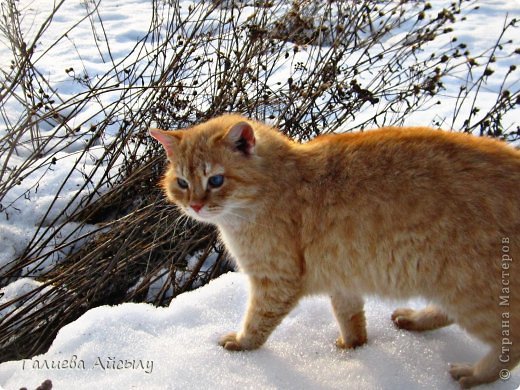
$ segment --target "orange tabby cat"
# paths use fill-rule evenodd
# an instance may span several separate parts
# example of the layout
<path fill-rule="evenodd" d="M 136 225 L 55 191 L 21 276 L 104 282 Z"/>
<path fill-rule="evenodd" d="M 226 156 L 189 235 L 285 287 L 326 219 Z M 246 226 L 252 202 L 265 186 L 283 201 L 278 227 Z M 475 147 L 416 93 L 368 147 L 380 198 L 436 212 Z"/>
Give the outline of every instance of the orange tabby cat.
<path fill-rule="evenodd" d="M 236 115 L 223 115 L 184 131 L 167 132 L 155 129 L 150 132 L 165 148 L 170 165 L 162 183 L 168 198 L 190 217 L 216 225 L 226 246 L 250 280 L 249 304 L 241 331 L 223 337 L 220 344 L 229 350 L 248 350 L 260 347 L 302 296 L 310 294 L 329 294 L 340 329 L 339 348 L 362 346 L 367 340 L 362 296 L 374 294 L 397 298 L 424 296 L 435 305 L 422 310 L 398 309 L 391 316 L 397 327 L 418 331 L 436 329 L 455 322 L 490 346 L 490 352 L 474 365 L 453 364 L 450 373 L 464 388 L 497 380 L 502 370 L 512 370 L 520 360 L 520 285 L 513 285 L 520 275 L 520 217 L 520 152 L 495 140 L 422 128 L 388 128 L 360 133 L 321 136 L 305 144 L 295 143 L 267 125 Z"/>

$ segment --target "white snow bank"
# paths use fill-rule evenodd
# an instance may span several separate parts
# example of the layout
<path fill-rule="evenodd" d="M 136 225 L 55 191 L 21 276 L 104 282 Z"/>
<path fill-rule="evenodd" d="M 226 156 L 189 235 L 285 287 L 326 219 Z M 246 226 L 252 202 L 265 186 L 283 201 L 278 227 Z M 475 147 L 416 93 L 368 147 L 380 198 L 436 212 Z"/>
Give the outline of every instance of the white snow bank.
<path fill-rule="evenodd" d="M 0 365 L 0 384 L 8 389 L 35 388 L 46 379 L 52 379 L 55 389 L 250 389 L 459 389 L 448 373 L 448 362 L 477 360 L 487 348 L 470 338 L 456 326 L 421 334 L 402 331 L 395 328 L 389 318 L 394 305 L 371 299 L 367 305 L 369 344 L 353 351 L 340 351 L 333 345 L 338 332 L 328 300 L 324 298 L 306 299 L 285 319 L 262 348 L 256 351 L 232 353 L 216 345 L 220 335 L 238 328 L 247 301 L 247 279 L 243 274 L 229 273 L 197 290 L 177 297 L 168 308 L 155 308 L 146 304 L 125 304 L 114 307 L 100 307 L 92 310 L 61 330 L 47 353 L 29 360 L 8 362 Z M 492 389 L 516 389 L 520 384 L 520 373 L 517 368 L 509 380 L 482 387 Z"/>

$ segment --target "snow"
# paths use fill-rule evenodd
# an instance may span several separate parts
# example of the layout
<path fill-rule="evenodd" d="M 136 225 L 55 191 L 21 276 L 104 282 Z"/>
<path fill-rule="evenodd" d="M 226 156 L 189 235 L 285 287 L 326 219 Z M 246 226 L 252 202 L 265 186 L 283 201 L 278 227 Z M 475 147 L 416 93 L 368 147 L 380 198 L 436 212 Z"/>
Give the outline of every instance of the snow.
<path fill-rule="evenodd" d="M 0 215 L 0 242 L 4 243 L 6 249 L 4 253 L 0 254 L 0 268 L 7 265 L 16 257 L 21 255 L 26 245 L 33 239 L 44 239 L 46 235 L 50 235 L 54 224 L 59 224 L 64 218 L 63 210 L 68 203 L 77 204 L 81 201 L 82 195 L 86 195 L 93 185 L 87 185 L 86 189 L 80 190 L 85 181 L 85 175 L 90 175 L 95 166 L 96 160 L 96 152 L 101 153 L 101 149 L 79 158 L 73 153 L 67 153 L 61 152 L 56 155 L 57 161 L 55 165 L 51 162 L 44 163 L 25 178 L 17 188 L 6 193 L 2 200 L 3 211 Z M 55 252 L 35 268 L 27 268 L 27 275 L 35 276 L 47 270 L 64 256 Z M 75 223 L 68 223 L 62 230 L 61 235 L 65 236 L 70 234 L 74 237 L 80 237 L 89 231 L 97 228 L 91 225 L 81 226 Z M 99 170 L 92 175 L 92 183 L 96 182 L 104 174 Z M 52 240 L 47 246 L 50 252 L 58 242 Z M 16 163 L 23 164 L 23 157 L 15 157 Z M 56 196 L 62 183 L 66 183 L 58 196 Z M 73 166 L 77 166 L 70 177 L 68 177 Z M 63 251 L 71 249 L 65 247 Z M 75 244 L 80 245 L 81 241 Z"/>
<path fill-rule="evenodd" d="M 10 301 L 27 294 L 31 297 L 21 305 L 21 304 L 17 306 L 18 310 L 13 311 L 11 307 L 7 307 L 1 310 L 0 311 L 0 322 L 6 315 L 16 315 L 20 311 L 24 309 L 25 307 L 34 303 L 40 295 L 44 294 L 52 290 L 52 287 L 43 287 L 38 292 L 34 292 L 35 290 L 40 288 L 43 284 L 30 278 L 21 278 L 10 284 L 1 290 L 0 301 L 0 306 Z M 44 305 L 40 303 L 30 310 L 33 311 L 37 310 Z"/>
<path fill-rule="evenodd" d="M 228 274 L 204 287 L 177 297 L 168 308 L 158 308 L 145 304 L 127 304 L 93 309 L 61 330 L 47 353 L 29 360 L 8 362 L 0 365 L 0 385 L 8 389 L 34 388 L 47 379 L 51 379 L 56 389 L 67 388 L 147 389 L 244 388 L 330 389 L 337 388 L 370 389 L 454 389 L 458 388 L 447 372 L 449 362 L 477 360 L 484 354 L 486 347 L 472 339 L 456 326 L 421 334 L 396 330 L 389 318 L 391 310 L 406 303 L 391 303 L 372 298 L 367 303 L 369 344 L 354 351 L 339 351 L 333 345 L 338 333 L 328 301 L 322 297 L 306 299 L 287 317 L 261 350 L 244 353 L 227 352 L 217 345 L 218 336 L 238 329 L 247 302 L 247 281 L 243 274 Z M 88 131 L 118 99 L 123 88 L 108 92 L 102 88 L 121 82 L 127 87 L 131 81 L 125 76 L 124 67 L 140 58 L 137 67 L 144 68 L 149 60 L 145 53 L 130 52 L 147 31 L 152 15 L 150 0 L 89 1 L 66 1 L 53 19 L 51 26 L 38 43 L 35 62 L 39 70 L 65 100 L 86 93 L 95 85 L 98 99 L 82 109 L 73 104 L 60 114 L 76 113 L 67 123 L 72 130 L 81 125 L 81 131 L 63 150 L 56 154 L 57 164 L 44 155 L 38 162 L 37 168 L 5 195 L 0 206 L 0 270 L 21 254 L 32 239 L 43 239 L 63 217 L 63 210 L 70 201 L 77 205 L 101 178 L 103 172 L 94 170 L 103 148 L 91 149 L 88 155 L 79 155 L 90 136 Z M 455 31 L 428 49 L 436 51 L 456 36 L 473 53 L 482 53 L 498 39 L 506 17 L 520 19 L 520 0 L 487 0 L 478 2 L 480 8 L 468 14 L 466 22 L 455 25 Z M 440 103 L 407 118 L 407 125 L 430 125 L 438 122 L 450 127 L 460 81 L 457 76 L 445 81 L 446 91 L 438 96 Z M 52 0 L 21 0 L 25 16 L 23 26 L 29 33 L 29 42 L 56 2 Z M 0 305 L 42 285 L 31 278 L 18 279 L 0 291 Z M 19 102 L 9 102 L 0 123 L 0 138 L 10 123 L 16 123 L 22 109 Z M 52 257 L 43 257 L 37 268 L 27 268 L 26 276 L 35 277 L 54 265 L 63 256 L 54 252 Z M 484 86 L 479 103 L 482 109 L 491 104 L 502 86 L 497 81 Z M 22 166 L 32 153 L 29 138 L 24 138 L 25 143 L 9 161 L 9 166 Z M 500 52 L 498 63 L 492 64 L 496 76 L 503 76 L 519 57 L 500 58 L 506 52 Z M 482 387 L 493 389 L 512 389 L 520 386 L 520 374 L 517 368 L 510 380 Z M 77 237 L 96 227 L 68 223 L 60 233 Z M 295 71 L 292 63 L 278 67 L 272 81 L 285 80 Z M 157 274 L 158 280 L 147 293 L 151 301 L 167 280 L 164 269 Z M 8 42 L 0 41 L 0 67 L 7 69 L 10 59 Z M 66 136 L 50 119 L 41 130 L 43 135 Z M 204 12 L 200 1 L 183 1 L 183 12 Z M 85 363 L 85 369 L 64 368 L 74 356 Z M 516 87 L 520 79 L 514 72 L 502 88 Z M 94 366 L 99 357 L 103 365 L 116 363 L 127 367 L 122 369 Z M 518 109 L 505 119 L 509 125 L 518 125 Z M 503 39 L 511 40 L 518 46 L 515 30 L 510 30 Z M 295 59 L 306 62 L 307 51 L 303 46 Z M 46 369 L 36 367 L 54 363 L 62 368 Z M 60 42 L 47 52 L 44 48 L 61 37 Z M 44 149 L 48 154 L 57 143 L 55 139 Z M 240 18 L 246 18 L 252 12 L 252 8 L 244 10 Z M 102 80 L 97 76 L 111 70 L 110 77 Z M 82 190 L 85 177 L 91 175 L 90 184 Z M 101 142 L 110 143 L 110 133 Z M 420 306 L 423 302 L 415 301 L 411 305 Z M 57 243 L 49 242 L 49 251 Z M 188 34 L 193 26 L 185 26 Z M 387 41 L 399 38 L 398 33 Z M 0 165 L 6 160 L 2 154 Z M 198 6 L 188 11 L 190 5 Z"/>
<path fill-rule="evenodd" d="M 247 300 L 247 277 L 239 273 L 228 273 L 197 290 L 177 296 L 168 308 L 156 308 L 147 304 L 124 304 L 113 307 L 99 307 L 89 311 L 76 321 L 61 329 L 49 351 L 30 360 L 8 362 L 0 365 L 0 382 L 6 389 L 33 388 L 50 378 L 56 389 L 76 388 L 131 389 L 346 389 L 457 389 L 458 385 L 452 380 L 447 371 L 449 362 L 478 360 L 485 352 L 486 347 L 468 336 L 456 326 L 425 333 L 414 333 L 396 329 L 390 319 L 390 313 L 397 304 L 369 298 L 366 309 L 369 343 L 361 348 L 345 351 L 337 349 L 334 344 L 338 332 L 328 299 L 321 297 L 307 298 L 284 320 L 261 349 L 247 352 L 229 352 L 216 344 L 220 336 L 238 329 Z M 520 372 L 516 369 L 509 380 L 482 387 L 492 389 L 516 389 L 520 384 Z M 416 301 L 411 304 L 420 307 L 423 303 Z"/>

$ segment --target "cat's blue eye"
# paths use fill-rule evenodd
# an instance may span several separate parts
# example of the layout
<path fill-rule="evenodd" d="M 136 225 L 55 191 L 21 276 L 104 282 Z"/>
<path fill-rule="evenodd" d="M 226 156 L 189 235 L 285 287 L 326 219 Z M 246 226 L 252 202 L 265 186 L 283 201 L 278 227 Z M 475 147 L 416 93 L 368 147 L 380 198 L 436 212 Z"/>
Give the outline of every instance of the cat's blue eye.
<path fill-rule="evenodd" d="M 182 189 L 187 189 L 189 186 L 188 182 L 185 180 L 181 178 L 177 178 L 177 182 L 178 186 Z"/>
<path fill-rule="evenodd" d="M 223 185 L 224 180 L 224 176 L 222 175 L 213 175 L 215 176 L 211 176 L 208 181 L 210 187 L 211 186 L 213 188 L 217 188 Z"/>

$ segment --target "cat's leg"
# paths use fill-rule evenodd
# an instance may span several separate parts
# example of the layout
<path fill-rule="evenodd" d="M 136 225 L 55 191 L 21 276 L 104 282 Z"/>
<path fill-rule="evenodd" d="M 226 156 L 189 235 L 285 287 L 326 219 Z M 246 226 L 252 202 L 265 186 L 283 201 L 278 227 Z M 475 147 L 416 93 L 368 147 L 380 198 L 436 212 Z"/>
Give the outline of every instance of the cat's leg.
<path fill-rule="evenodd" d="M 231 333 L 221 338 L 219 344 L 226 349 L 235 351 L 256 349 L 263 345 L 269 336 L 276 327 L 297 303 L 301 295 L 301 288 L 300 281 L 294 280 L 272 280 L 265 278 L 258 278 L 250 277 L 250 289 L 248 307 L 242 326 L 242 330 L 238 333 Z"/>
<path fill-rule="evenodd" d="M 507 362 L 500 362 L 500 356 L 505 357 L 501 353 L 501 347 L 494 348 L 483 358 L 474 365 L 464 364 L 451 364 L 450 373 L 453 378 L 459 382 L 462 388 L 469 388 L 483 384 L 493 382 L 499 378 L 505 380 L 509 379 L 510 372 L 520 361 L 520 353 L 514 353 L 510 356 L 508 356 Z"/>
<path fill-rule="evenodd" d="M 395 310 L 391 316 L 392 320 L 398 328 L 414 331 L 423 331 L 437 329 L 452 324 L 453 322 L 441 309 L 435 306 L 429 306 L 421 310 L 415 310 L 407 308 L 400 308 Z"/>
<path fill-rule="evenodd" d="M 331 296 L 332 307 L 340 329 L 340 337 L 336 340 L 336 345 L 341 348 L 354 348 L 362 345 L 367 342 L 366 323 L 365 316 L 363 308 L 364 304 L 362 297 L 357 295 L 344 292 L 340 293 L 336 293 Z"/>

